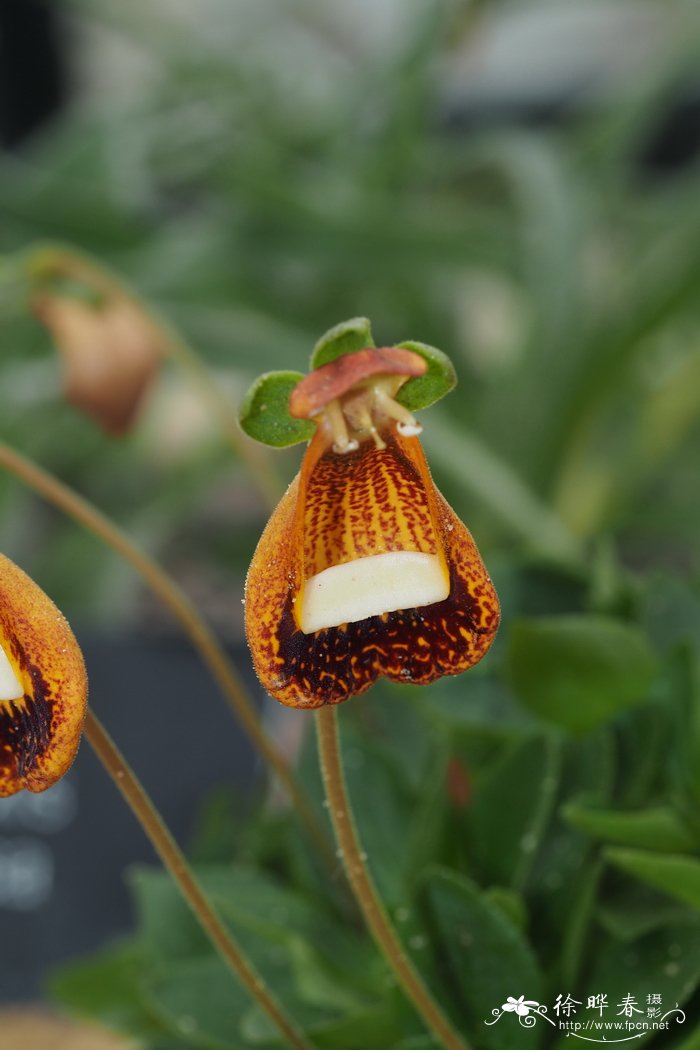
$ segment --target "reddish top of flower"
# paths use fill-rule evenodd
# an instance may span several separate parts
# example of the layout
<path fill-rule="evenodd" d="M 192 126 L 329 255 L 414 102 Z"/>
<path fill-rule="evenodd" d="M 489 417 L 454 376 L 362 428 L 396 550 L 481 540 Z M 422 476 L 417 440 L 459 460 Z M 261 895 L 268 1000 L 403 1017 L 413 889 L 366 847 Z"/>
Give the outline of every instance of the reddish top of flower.
<path fill-rule="evenodd" d="M 417 354 L 409 350 L 397 347 L 369 347 L 342 356 L 315 369 L 299 382 L 292 392 L 289 403 L 290 414 L 296 418 L 311 418 L 324 409 L 329 402 L 340 397 L 362 381 L 376 375 L 422 376 L 428 370 L 427 362 Z"/>

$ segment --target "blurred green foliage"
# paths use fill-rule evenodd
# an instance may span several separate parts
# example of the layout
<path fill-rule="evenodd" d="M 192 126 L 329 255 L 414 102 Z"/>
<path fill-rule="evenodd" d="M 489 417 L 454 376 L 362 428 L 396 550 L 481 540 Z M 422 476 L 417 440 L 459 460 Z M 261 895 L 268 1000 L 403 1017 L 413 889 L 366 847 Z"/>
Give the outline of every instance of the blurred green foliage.
<path fill-rule="evenodd" d="M 92 30 L 105 25 L 126 45 L 137 87 L 75 110 L 0 170 L 2 356 L 3 430 L 8 438 L 87 491 L 155 550 L 192 552 L 188 541 L 224 486 L 247 484 L 213 429 L 184 427 L 180 376 L 164 377 L 136 433 L 125 443 L 110 442 L 57 397 L 58 368 L 46 335 L 28 315 L 16 254 L 38 240 L 64 241 L 105 260 L 172 322 L 229 386 L 232 407 L 261 370 L 303 368 L 319 332 L 353 313 L 371 317 L 379 345 L 410 335 L 446 350 L 457 364 L 459 390 L 433 413 L 436 476 L 487 550 L 518 550 L 580 562 L 586 540 L 612 533 L 634 563 L 670 563 L 683 571 L 697 568 L 698 334 L 700 211 L 695 163 L 661 180 L 648 178 L 638 163 L 668 104 L 693 69 L 698 29 L 688 5 L 676 5 L 675 31 L 639 80 L 608 101 L 548 130 L 490 129 L 448 132 L 441 126 L 442 68 L 463 40 L 458 4 L 410 5 L 384 41 L 381 60 L 317 2 L 276 3 L 273 16 L 248 5 L 204 4 L 200 17 L 136 5 L 74 0 L 64 6 Z M 60 596 L 114 612 L 123 582 L 107 566 L 76 581 L 68 529 L 4 482 L 2 539 L 24 547 Z M 212 550 L 234 558 L 240 574 L 254 537 L 231 550 L 225 523 L 211 511 Z M 31 554 L 51 535 L 52 557 Z M 244 530 L 255 512 L 239 507 Z M 282 459 L 290 476 L 297 458 Z M 466 31 L 479 32 L 478 13 Z"/>
<path fill-rule="evenodd" d="M 378 60 L 315 2 L 278 3 L 256 18 L 251 5 L 204 4 L 202 19 L 158 14 L 146 5 L 85 0 L 67 5 L 90 22 L 109 24 L 146 63 L 138 91 L 74 112 L 0 171 L 3 436 L 85 492 L 169 564 L 192 562 L 236 591 L 264 517 L 244 470 L 205 419 L 180 432 L 184 379 L 169 367 L 134 433 L 122 443 L 109 440 L 58 398 L 58 368 L 44 333 L 27 312 L 20 254 L 38 240 L 65 241 L 104 260 L 184 334 L 237 402 L 256 373 L 303 368 L 320 331 L 352 314 L 370 316 L 380 346 L 411 335 L 450 352 L 460 386 L 425 418 L 425 442 L 437 481 L 477 538 L 502 596 L 504 616 L 500 638 L 482 667 L 424 690 L 380 685 L 341 712 L 350 789 L 373 872 L 421 972 L 477 1050 L 564 1043 L 543 1021 L 527 1033 L 483 1022 L 511 995 L 543 1001 L 605 993 L 611 1004 L 656 992 L 686 1008 L 688 1022 L 652 1040 L 655 1048 L 699 1046 L 700 916 L 700 485 L 700 201 L 697 160 L 660 179 L 639 163 L 664 113 L 697 64 L 700 29 L 690 5 L 666 5 L 675 29 L 638 81 L 554 128 L 447 131 L 441 124 L 441 71 L 454 48 L 496 4 L 481 4 L 463 25 L 458 4 L 409 5 Z M 421 1049 L 429 1045 L 364 934 L 346 920 L 339 885 L 329 885 L 289 814 L 261 809 L 234 846 L 211 818 L 203 828 L 201 873 L 223 915 L 318 1047 Z M 164 875 L 140 870 L 132 874 L 140 930 L 127 944 L 56 976 L 53 988 L 64 1002 L 141 1036 L 151 1050 L 278 1046 L 265 1018 L 238 994 Z M 0 536 L 61 604 L 114 617 L 134 599 L 117 564 L 11 481 L 0 477 Z M 314 745 L 308 740 L 300 769 L 322 813 Z M 279 454 L 289 476 L 299 457 Z"/>

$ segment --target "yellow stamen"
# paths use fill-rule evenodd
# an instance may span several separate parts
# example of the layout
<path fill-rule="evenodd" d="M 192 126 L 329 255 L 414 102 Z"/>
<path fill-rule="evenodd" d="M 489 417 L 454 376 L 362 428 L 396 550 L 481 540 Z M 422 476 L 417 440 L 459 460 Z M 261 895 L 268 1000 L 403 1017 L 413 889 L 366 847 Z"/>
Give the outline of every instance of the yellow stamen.
<path fill-rule="evenodd" d="M 374 384 L 373 391 L 375 404 L 379 410 L 392 419 L 397 420 L 399 432 L 404 436 L 418 436 L 422 431 L 422 426 L 408 410 L 392 398 L 380 384 Z"/>
<path fill-rule="evenodd" d="M 345 396 L 329 401 L 323 411 L 332 434 L 334 452 L 344 454 L 356 450 L 362 440 L 371 437 L 377 450 L 383 450 L 387 447 L 377 424 L 377 419 L 386 421 L 388 419 L 396 421 L 398 433 L 406 437 L 416 436 L 422 432 L 422 426 L 409 411 L 391 396 L 398 389 L 397 376 L 382 377 L 370 385 L 362 384 L 348 392 Z"/>
<path fill-rule="evenodd" d="M 331 428 L 334 450 L 340 454 L 344 454 L 357 449 L 358 445 L 357 439 L 349 439 L 345 417 L 339 401 L 336 399 L 328 403 L 325 409 L 325 413 Z"/>
<path fill-rule="evenodd" d="M 359 429 L 369 432 L 374 442 L 375 446 L 378 450 L 382 450 L 386 449 L 386 444 L 380 435 L 377 429 L 370 413 L 369 408 L 365 405 L 362 409 L 357 418 Z"/>

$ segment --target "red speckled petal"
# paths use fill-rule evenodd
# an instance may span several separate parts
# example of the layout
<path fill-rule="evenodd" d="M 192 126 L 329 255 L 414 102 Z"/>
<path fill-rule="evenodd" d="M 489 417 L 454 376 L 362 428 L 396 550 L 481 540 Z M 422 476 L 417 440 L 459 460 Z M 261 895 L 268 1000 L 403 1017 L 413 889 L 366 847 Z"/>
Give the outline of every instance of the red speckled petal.
<path fill-rule="evenodd" d="M 291 395 L 289 405 L 291 415 L 297 418 L 309 418 L 317 414 L 331 401 L 338 398 L 362 381 L 374 375 L 385 374 L 408 377 L 423 375 L 427 369 L 427 362 L 416 353 L 402 348 L 390 347 L 386 348 L 367 348 L 346 354 L 314 370 L 297 384 Z"/>
<path fill-rule="evenodd" d="M 246 590 L 246 630 L 256 670 L 264 687 L 276 699 L 289 706 L 311 708 L 343 701 L 366 690 L 379 677 L 425 685 L 444 675 L 458 674 L 478 662 L 490 647 L 498 626 L 500 604 L 471 535 L 434 486 L 418 438 L 400 437 L 392 427 L 383 436 L 388 447 L 380 450 L 367 441 L 356 452 L 335 454 L 319 432 L 307 450 L 302 470 L 279 505 L 262 536 L 249 571 Z M 305 579 L 328 566 L 397 549 L 422 551 L 443 557 L 451 581 L 448 598 L 430 605 L 390 612 L 308 634 L 300 630 L 297 611 Z"/>

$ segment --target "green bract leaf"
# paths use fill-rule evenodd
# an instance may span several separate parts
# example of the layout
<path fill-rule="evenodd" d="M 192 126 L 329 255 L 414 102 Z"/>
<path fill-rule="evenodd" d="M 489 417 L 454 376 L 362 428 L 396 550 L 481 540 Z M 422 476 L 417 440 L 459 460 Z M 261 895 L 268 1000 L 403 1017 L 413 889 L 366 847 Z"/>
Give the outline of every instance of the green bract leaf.
<path fill-rule="evenodd" d="M 427 362 L 428 370 L 423 376 L 410 378 L 399 390 L 396 399 L 410 411 L 414 411 L 425 408 L 436 402 L 452 390 L 457 382 L 457 376 L 453 365 L 448 356 L 438 349 L 422 343 L 409 340 L 396 345 L 414 352 Z"/>
<path fill-rule="evenodd" d="M 311 439 L 315 429 L 315 424 L 309 420 L 296 419 L 291 416 L 289 410 L 289 398 L 293 389 L 303 377 L 301 373 L 289 371 L 278 371 L 262 374 L 252 385 L 246 395 L 240 408 L 239 417 L 241 427 L 248 436 L 262 443 L 275 447 L 286 447 Z"/>
<path fill-rule="evenodd" d="M 373 339 L 369 319 L 362 317 L 356 317 L 340 323 L 327 331 L 319 340 L 314 347 L 310 361 L 310 369 L 313 370 L 336 359 L 345 354 L 375 345 Z"/>
<path fill-rule="evenodd" d="M 518 694 L 528 707 L 537 714 L 574 732 L 588 731 L 645 698 L 655 669 L 655 662 L 646 636 L 633 626 L 603 617 L 571 615 L 528 619 L 513 624 L 510 637 L 509 666 L 511 680 Z"/>

